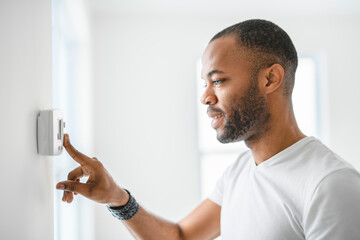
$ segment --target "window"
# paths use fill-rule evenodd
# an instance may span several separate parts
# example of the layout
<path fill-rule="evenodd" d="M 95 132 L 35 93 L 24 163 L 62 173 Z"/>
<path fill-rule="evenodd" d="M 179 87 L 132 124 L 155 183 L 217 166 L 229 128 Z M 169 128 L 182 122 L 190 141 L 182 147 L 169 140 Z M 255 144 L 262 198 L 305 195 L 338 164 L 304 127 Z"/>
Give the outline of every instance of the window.
<path fill-rule="evenodd" d="M 90 133 L 91 117 L 90 85 L 89 72 L 89 44 L 85 11 L 82 0 L 74 0 L 70 1 L 58 0 L 52 0 L 52 29 L 53 47 L 52 54 L 53 66 L 52 70 L 53 74 L 53 108 L 61 109 L 64 113 L 64 119 L 66 123 L 65 132 L 71 133 L 72 142 L 84 151 L 88 152 L 91 145 L 91 137 Z M 92 228 L 92 214 L 91 203 L 80 196 L 76 196 L 72 204 L 67 204 L 61 201 L 62 195 L 62 191 L 55 190 L 55 184 L 60 181 L 66 180 L 68 172 L 78 166 L 65 152 L 54 158 L 54 240 L 66 240 L 93 239 L 93 232 L 88 230 Z"/>

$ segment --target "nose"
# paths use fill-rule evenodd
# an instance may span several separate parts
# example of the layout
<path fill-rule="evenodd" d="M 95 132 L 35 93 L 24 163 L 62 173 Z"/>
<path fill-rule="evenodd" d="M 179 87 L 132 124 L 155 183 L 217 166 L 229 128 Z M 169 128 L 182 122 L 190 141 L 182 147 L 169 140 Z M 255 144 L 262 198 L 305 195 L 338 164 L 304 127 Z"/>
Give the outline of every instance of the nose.
<path fill-rule="evenodd" d="M 201 98 L 201 103 L 205 105 L 213 105 L 217 103 L 217 98 L 213 91 L 213 90 L 210 89 L 212 88 L 207 87 Z"/>

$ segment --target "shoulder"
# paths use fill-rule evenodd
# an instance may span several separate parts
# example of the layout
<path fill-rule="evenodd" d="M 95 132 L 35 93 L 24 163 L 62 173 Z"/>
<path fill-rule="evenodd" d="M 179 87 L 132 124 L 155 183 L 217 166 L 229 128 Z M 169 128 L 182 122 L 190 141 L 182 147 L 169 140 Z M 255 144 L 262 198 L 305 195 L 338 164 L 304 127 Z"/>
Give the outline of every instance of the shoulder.
<path fill-rule="evenodd" d="M 332 172 L 327 175 L 322 179 L 318 183 L 314 189 L 310 199 L 313 202 L 317 198 L 331 198 L 332 200 L 336 200 L 332 197 L 336 197 L 344 198 L 347 196 L 352 195 L 355 197 L 359 198 L 358 201 L 360 201 L 360 179 L 360 175 L 358 171 L 352 168 L 343 168 Z"/>
<path fill-rule="evenodd" d="M 304 149 L 304 162 L 306 167 L 311 168 L 310 175 L 313 179 L 315 184 L 318 184 L 326 178 L 333 174 L 333 172 L 334 176 L 347 170 L 350 171 L 356 171 L 352 165 L 343 159 L 320 141 L 313 137 L 313 141 L 309 142 L 309 143 L 306 149 Z M 336 175 L 335 173 L 338 172 Z"/>
<path fill-rule="evenodd" d="M 336 171 L 334 171 L 329 174 L 321 180 L 315 190 L 315 192 L 323 191 L 328 192 L 333 192 L 340 193 L 346 189 L 355 188 L 356 192 L 360 192 L 360 175 L 358 171 L 352 168 L 343 168 Z"/>
<path fill-rule="evenodd" d="M 323 178 L 318 184 L 314 190 L 304 212 L 304 228 L 306 235 L 306 239 L 357 239 L 360 233 L 360 229 L 358 225 L 360 218 L 360 175 L 355 169 L 349 168 L 344 168 L 332 172 Z"/>
<path fill-rule="evenodd" d="M 319 140 L 313 137 L 312 138 L 312 139 L 304 150 L 304 153 L 308 158 L 317 160 L 317 164 L 319 169 L 330 169 L 337 170 L 341 168 L 354 168 L 348 162 L 341 158 L 341 157 L 331 150 L 324 144 Z"/>
<path fill-rule="evenodd" d="M 337 175 L 342 175 L 348 172 L 358 173 L 354 168 L 354 167 L 331 150 L 320 141 L 316 138 L 312 138 L 308 143 L 302 150 L 301 156 L 295 164 L 298 164 L 294 171 L 299 171 L 303 173 L 304 177 L 303 181 L 309 191 L 309 197 L 311 197 L 314 192 L 318 187 L 322 183 L 330 181 L 333 179 L 337 179 Z"/>
<path fill-rule="evenodd" d="M 293 174 L 302 176 L 300 178 L 306 188 L 312 191 L 318 186 L 318 184 L 333 173 L 342 170 L 357 171 L 349 163 L 344 160 L 338 155 L 331 150 L 320 141 L 312 136 L 298 151 L 294 152 L 292 156 L 292 160 L 288 161 L 287 169 L 289 174 Z"/>
<path fill-rule="evenodd" d="M 358 171 L 347 162 L 331 150 L 318 140 L 314 139 L 313 141 L 309 142 L 303 150 L 303 171 L 304 175 L 305 199 L 303 211 L 303 223 L 306 239 L 356 239 L 360 233 L 360 229 L 357 224 L 360 220 L 360 186 L 360 175 Z"/>

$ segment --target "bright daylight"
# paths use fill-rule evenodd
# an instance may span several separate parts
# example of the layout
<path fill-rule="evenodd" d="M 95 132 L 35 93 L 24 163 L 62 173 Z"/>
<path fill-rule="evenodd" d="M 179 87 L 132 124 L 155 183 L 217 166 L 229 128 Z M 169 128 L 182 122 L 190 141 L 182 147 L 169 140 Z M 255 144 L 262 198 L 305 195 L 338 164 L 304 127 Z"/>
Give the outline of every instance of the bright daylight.
<path fill-rule="evenodd" d="M 0 61 L 1 157 L 0 180 L 3 184 L 0 205 L 0 240 L 212 240 L 354 240 L 360 237 L 360 160 L 358 156 L 360 125 L 359 95 L 360 79 L 357 71 L 360 64 L 360 0 L 301 0 L 249 1 L 181 0 L 1 0 L 0 5 Z"/>

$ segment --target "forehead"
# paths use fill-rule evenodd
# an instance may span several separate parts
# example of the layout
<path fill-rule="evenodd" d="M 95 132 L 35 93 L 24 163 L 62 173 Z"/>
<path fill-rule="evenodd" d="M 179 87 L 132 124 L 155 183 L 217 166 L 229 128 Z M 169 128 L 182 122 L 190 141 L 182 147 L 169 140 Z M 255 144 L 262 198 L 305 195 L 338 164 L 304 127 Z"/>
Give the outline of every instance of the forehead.
<path fill-rule="evenodd" d="M 226 36 L 217 39 L 209 43 L 203 54 L 202 61 L 202 78 L 206 79 L 209 72 L 216 70 L 222 71 L 229 74 L 241 72 L 245 72 L 249 71 L 250 67 L 250 63 L 246 57 L 245 51 L 237 45 L 235 37 L 230 36 Z"/>

